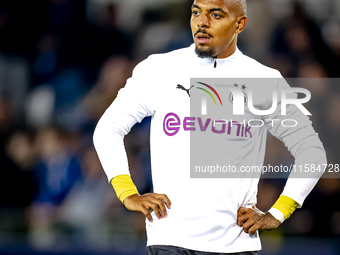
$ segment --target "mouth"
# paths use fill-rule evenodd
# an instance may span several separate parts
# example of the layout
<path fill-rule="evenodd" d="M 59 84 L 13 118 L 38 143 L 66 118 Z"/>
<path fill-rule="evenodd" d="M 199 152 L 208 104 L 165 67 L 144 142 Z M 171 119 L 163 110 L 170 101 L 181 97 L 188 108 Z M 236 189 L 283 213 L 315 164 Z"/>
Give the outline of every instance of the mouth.
<path fill-rule="evenodd" d="M 206 43 L 211 40 L 211 36 L 208 35 L 204 33 L 197 33 L 195 37 L 196 37 L 198 43 Z"/>

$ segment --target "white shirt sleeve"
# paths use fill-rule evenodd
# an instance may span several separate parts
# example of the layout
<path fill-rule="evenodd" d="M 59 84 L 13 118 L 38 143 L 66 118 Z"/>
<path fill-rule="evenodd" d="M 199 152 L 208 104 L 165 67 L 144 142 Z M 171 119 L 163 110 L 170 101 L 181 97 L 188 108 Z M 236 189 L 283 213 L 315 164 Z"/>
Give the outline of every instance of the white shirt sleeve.
<path fill-rule="evenodd" d="M 287 105 L 287 114 L 284 116 L 281 115 L 281 103 L 279 101 L 277 111 L 265 118 L 269 132 L 284 143 L 295 159 L 296 170 L 291 172 L 282 194 L 295 200 L 301 207 L 305 199 L 314 187 L 323 173 L 322 171 L 308 172 L 300 172 L 299 166 L 304 167 L 306 163 L 309 166 L 314 165 L 317 167 L 327 163 L 326 154 L 323 145 L 313 127 L 309 117 L 305 116 L 295 105 Z M 284 127 L 281 125 L 272 125 L 272 122 L 267 121 L 270 119 L 280 119 L 281 121 L 285 119 L 292 119 L 297 121 L 297 127 Z M 284 88 L 289 88 L 289 86 L 283 77 L 278 84 L 278 91 L 280 91 Z M 293 123 L 289 121 L 290 125 Z"/>
<path fill-rule="evenodd" d="M 148 97 L 150 92 L 148 88 L 150 81 L 145 75 L 145 69 L 147 65 L 145 60 L 135 67 L 132 77 L 128 79 L 125 87 L 120 90 L 116 98 L 100 119 L 95 129 L 93 139 L 94 145 L 103 168 L 107 176 L 109 181 L 114 177 L 123 174 L 130 174 L 129 171 L 128 162 L 124 142 L 124 138 L 135 124 L 142 121 L 144 117 L 153 115 L 152 104 Z M 148 106 L 145 102 L 149 102 Z"/>
<path fill-rule="evenodd" d="M 275 218 L 281 222 L 282 223 L 283 223 L 285 219 L 284 215 L 281 211 L 277 209 L 272 207 L 268 212 L 272 214 L 274 218 Z"/>

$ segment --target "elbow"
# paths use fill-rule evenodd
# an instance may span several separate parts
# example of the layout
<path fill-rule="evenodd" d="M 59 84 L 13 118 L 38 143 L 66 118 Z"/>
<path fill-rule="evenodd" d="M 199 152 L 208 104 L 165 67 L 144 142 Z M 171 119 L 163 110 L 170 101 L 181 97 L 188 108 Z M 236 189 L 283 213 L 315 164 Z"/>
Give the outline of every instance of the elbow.
<path fill-rule="evenodd" d="M 326 158 L 326 153 L 324 147 L 317 134 L 318 133 L 314 133 L 314 134 L 308 136 L 303 139 L 302 139 L 295 144 L 291 151 L 293 156 L 296 158 L 302 154 L 308 154 L 311 159 L 313 158 L 317 158 L 322 159 L 327 161 Z"/>
<path fill-rule="evenodd" d="M 307 149 L 304 149 L 306 150 L 300 152 L 295 158 L 299 163 L 304 162 L 304 163 L 313 164 L 320 166 L 325 165 L 327 164 L 327 160 L 326 153 L 323 147 L 311 147 Z"/>
<path fill-rule="evenodd" d="M 103 114 L 103 116 L 98 122 L 94 131 L 93 136 L 93 142 L 94 146 L 97 151 L 101 149 L 100 148 L 104 147 L 106 148 L 108 140 L 112 143 L 119 141 L 123 141 L 124 137 L 126 134 L 124 131 L 123 127 L 119 126 L 116 122 L 108 121 L 108 120 Z"/>
<path fill-rule="evenodd" d="M 102 141 L 101 133 L 103 133 L 99 130 L 101 130 L 101 122 L 100 119 L 96 126 L 93 134 L 93 144 L 96 150 L 98 150 L 98 147 L 100 143 L 101 139 Z"/>

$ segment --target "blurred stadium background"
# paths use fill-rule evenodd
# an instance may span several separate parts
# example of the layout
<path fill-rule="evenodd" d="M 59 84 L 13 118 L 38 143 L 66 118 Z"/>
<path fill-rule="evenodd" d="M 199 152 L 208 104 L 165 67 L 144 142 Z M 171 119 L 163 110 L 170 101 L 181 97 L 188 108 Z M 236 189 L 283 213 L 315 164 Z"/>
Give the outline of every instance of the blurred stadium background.
<path fill-rule="evenodd" d="M 134 66 L 150 54 L 168 51 L 190 45 L 192 41 L 189 24 L 191 0 L 34 0 L 0 0 L 0 249 L 1 254 L 145 254 L 145 238 L 144 219 L 142 214 L 128 212 L 118 200 L 102 169 L 92 144 L 92 134 L 99 117 L 110 104 L 131 73 Z M 279 69 L 285 77 L 300 78 L 322 78 L 323 85 L 308 83 L 304 86 L 312 92 L 312 101 L 307 105 L 313 114 L 314 125 L 325 145 L 330 163 L 340 163 L 340 87 L 334 78 L 339 77 L 340 57 L 340 0 L 248 0 L 248 13 L 249 21 L 246 29 L 239 38 L 239 48 L 246 54 L 269 66 Z M 262 255 L 273 254 L 320 254 L 325 255 L 340 254 L 340 179 L 322 179 L 307 199 L 304 206 L 277 230 L 262 233 L 263 248 Z M 149 150 L 149 119 L 134 127 L 125 140 L 133 178 L 141 193 L 150 191 L 152 187 L 150 175 Z M 282 191 L 285 179 L 264 179 L 259 183 L 258 208 L 268 210 Z M 269 136 L 266 162 L 275 165 L 292 163 L 292 158 L 281 143 Z"/>

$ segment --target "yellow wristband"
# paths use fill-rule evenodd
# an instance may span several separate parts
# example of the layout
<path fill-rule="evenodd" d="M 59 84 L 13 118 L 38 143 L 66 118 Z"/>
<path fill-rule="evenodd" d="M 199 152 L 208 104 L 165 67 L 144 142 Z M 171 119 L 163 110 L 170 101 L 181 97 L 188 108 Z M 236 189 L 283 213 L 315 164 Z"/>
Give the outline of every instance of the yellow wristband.
<path fill-rule="evenodd" d="M 137 189 L 132 180 L 130 175 L 120 175 L 111 179 L 111 181 L 110 181 L 114 189 L 119 200 L 123 203 L 123 202 L 125 198 L 134 194 L 139 194 L 138 190 Z"/>
<path fill-rule="evenodd" d="M 281 195 L 272 208 L 278 209 L 280 211 L 284 214 L 285 219 L 288 219 L 290 216 L 295 210 L 299 205 L 297 202 L 289 197 L 282 195 Z"/>

